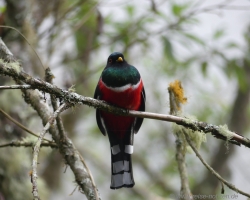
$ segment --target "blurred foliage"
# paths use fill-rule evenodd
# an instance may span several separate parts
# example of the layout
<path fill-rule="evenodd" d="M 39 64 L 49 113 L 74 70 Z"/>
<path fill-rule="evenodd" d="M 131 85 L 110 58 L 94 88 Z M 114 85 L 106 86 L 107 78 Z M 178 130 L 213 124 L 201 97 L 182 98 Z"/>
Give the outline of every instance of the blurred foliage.
<path fill-rule="evenodd" d="M 174 79 L 180 79 L 188 97 L 186 112 L 196 116 L 200 120 L 218 124 L 226 124 L 233 113 L 233 102 L 238 90 L 245 92 L 249 91 L 249 75 L 246 71 L 249 61 L 250 38 L 248 29 L 245 35 L 246 46 L 244 47 L 235 41 L 224 41 L 227 33 L 224 28 L 214 29 L 209 39 L 199 35 L 191 30 L 203 23 L 199 19 L 198 14 L 206 11 L 201 0 L 196 3 L 192 1 L 156 1 L 139 2 L 84 0 L 52 0 L 36 1 L 26 0 L 20 1 L 2 0 L 3 6 L 0 6 L 0 25 L 9 25 L 21 30 L 37 51 L 45 67 L 49 66 L 56 77 L 54 83 L 63 88 L 70 88 L 73 84 L 79 94 L 92 97 L 100 74 L 105 66 L 107 58 L 111 52 L 118 51 L 123 52 L 127 61 L 137 67 L 143 77 L 147 98 L 146 107 L 147 111 L 169 113 L 167 86 Z M 86 160 L 93 174 L 97 186 L 103 199 L 165 199 L 178 194 L 180 187 L 179 177 L 175 159 L 175 139 L 172 133 L 171 127 L 168 123 L 151 120 L 145 120 L 141 129 L 135 137 L 135 152 L 133 157 L 134 173 L 136 185 L 133 189 L 124 189 L 113 191 L 109 189 L 110 179 L 110 151 L 107 137 L 103 137 L 97 127 L 95 120 L 95 110 L 86 106 L 80 106 L 63 113 L 63 119 L 65 128 Z M 22 148 L 0 148 L 0 199 L 20 199 L 13 194 L 21 196 L 25 199 L 30 199 L 31 189 L 30 179 L 27 174 L 30 168 L 32 151 Z M 68 168 L 65 175 L 63 161 L 55 151 L 46 150 L 40 160 L 39 179 L 43 186 L 39 186 L 39 192 L 43 193 L 45 199 L 82 199 L 84 195 L 76 190 L 72 196 L 67 197 L 74 189 L 74 179 Z M 25 70 L 37 77 L 44 78 L 44 70 L 30 47 L 15 31 L 0 27 L 1 36 L 13 53 L 22 63 Z M 1 108 L 6 111 L 23 124 L 38 133 L 41 129 L 41 121 L 31 109 L 25 105 L 19 91 L 0 91 Z M 24 132 L 0 115 L 0 144 L 12 140 L 28 136 Z M 191 190 L 198 187 L 205 173 L 204 167 L 198 162 L 194 156 L 187 156 L 187 165 L 190 172 L 190 178 Z M 220 143 L 209 135 L 207 144 L 201 146 L 201 150 L 208 159 L 212 160 L 216 153 L 214 149 L 219 149 Z M 203 192 L 211 191 L 216 192 L 217 185 L 205 185 Z M 13 84 L 10 79 L 1 77 L 1 85 Z M 226 161 L 221 161 L 220 166 L 227 165 Z M 241 56 L 233 56 L 236 51 Z M 50 105 L 48 95 L 45 100 Z M 224 91 L 227 86 L 233 89 Z M 250 107 L 246 104 L 246 111 Z"/>

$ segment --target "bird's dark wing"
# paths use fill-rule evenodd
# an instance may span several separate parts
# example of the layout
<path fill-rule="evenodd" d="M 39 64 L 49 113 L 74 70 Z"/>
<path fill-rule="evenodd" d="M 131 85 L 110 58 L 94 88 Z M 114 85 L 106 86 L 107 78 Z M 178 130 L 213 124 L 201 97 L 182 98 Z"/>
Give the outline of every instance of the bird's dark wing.
<path fill-rule="evenodd" d="M 96 87 L 94 95 L 94 99 L 98 99 L 99 99 L 101 95 L 101 92 L 99 88 L 99 81 L 98 84 Z M 98 98 L 98 97 L 99 97 L 99 98 Z"/>
<path fill-rule="evenodd" d="M 139 111 L 145 111 L 146 93 L 145 95 L 145 93 L 144 86 L 141 93 L 141 103 L 139 109 Z M 137 133 L 138 132 L 140 128 L 144 118 L 137 118 L 135 124 L 134 129 L 134 133 Z"/>
<path fill-rule="evenodd" d="M 106 129 L 103 121 L 101 117 L 100 111 L 97 109 L 96 110 L 96 120 L 99 128 L 103 135 L 106 136 Z M 99 88 L 99 85 L 98 84 L 95 90 L 94 97 L 94 98 L 100 100 L 101 98 L 101 92 Z"/>

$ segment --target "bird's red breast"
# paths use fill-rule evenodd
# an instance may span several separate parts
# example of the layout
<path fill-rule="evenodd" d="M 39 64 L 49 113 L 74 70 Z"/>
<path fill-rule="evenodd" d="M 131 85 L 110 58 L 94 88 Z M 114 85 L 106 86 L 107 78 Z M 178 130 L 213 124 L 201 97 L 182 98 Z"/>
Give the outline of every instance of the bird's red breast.
<path fill-rule="evenodd" d="M 120 87 L 114 87 L 116 88 L 106 86 L 104 82 L 100 78 L 99 84 L 99 88 L 102 95 L 100 100 L 103 100 L 113 105 L 123 108 L 133 110 L 139 110 L 139 109 L 141 102 L 141 93 L 143 88 L 143 84 L 141 79 L 136 85 L 128 84 L 124 86 Z M 101 115 L 103 119 L 105 119 L 106 128 L 113 131 L 119 138 L 123 138 L 126 131 L 130 130 L 135 120 L 135 118 L 134 117 L 130 117 L 114 115 L 113 114 L 102 111 L 101 110 Z"/>

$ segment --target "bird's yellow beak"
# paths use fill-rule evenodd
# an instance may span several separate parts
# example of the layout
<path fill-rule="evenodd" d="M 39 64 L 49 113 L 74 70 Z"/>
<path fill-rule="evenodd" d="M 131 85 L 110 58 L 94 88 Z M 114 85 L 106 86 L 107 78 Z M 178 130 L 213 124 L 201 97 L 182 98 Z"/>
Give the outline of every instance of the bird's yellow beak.
<path fill-rule="evenodd" d="M 115 61 L 119 62 L 123 62 L 123 61 L 122 57 L 120 57 Z"/>

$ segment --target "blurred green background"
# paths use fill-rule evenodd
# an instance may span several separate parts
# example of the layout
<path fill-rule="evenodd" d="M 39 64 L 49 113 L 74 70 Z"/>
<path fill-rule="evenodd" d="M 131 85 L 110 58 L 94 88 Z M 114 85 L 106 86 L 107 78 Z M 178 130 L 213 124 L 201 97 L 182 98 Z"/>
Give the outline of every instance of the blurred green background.
<path fill-rule="evenodd" d="M 199 120 L 219 125 L 228 124 L 229 128 L 249 138 L 249 132 L 250 56 L 250 3 L 246 0 L 229 1 L 177 0 L 153 0 L 135 1 L 113 0 L 102 1 L 86 0 L 0 0 L 0 24 L 14 27 L 22 32 L 39 55 L 45 67 L 50 67 L 55 76 L 54 82 L 57 86 L 67 89 L 75 84 L 76 93 L 93 98 L 95 87 L 109 55 L 115 51 L 122 52 L 128 62 L 136 67 L 140 72 L 144 82 L 147 97 L 146 111 L 165 114 L 169 114 L 168 84 L 177 79 L 182 82 L 188 102 L 183 109 L 184 114 L 195 115 Z M 172 132 L 170 123 L 146 119 L 134 141 L 133 167 L 136 186 L 132 189 L 110 190 L 110 152 L 108 138 L 103 136 L 96 125 L 94 108 L 86 106 L 78 106 L 68 110 L 62 115 L 66 131 L 86 161 L 94 177 L 97 186 L 103 199 L 157 199 L 176 199 L 180 189 L 180 180 L 175 155 L 175 137 Z M 205 160 L 227 180 L 249 193 L 250 163 L 248 158 L 249 150 L 243 147 L 236 147 L 230 144 L 226 146 L 224 141 L 218 140 L 207 134 L 207 143 L 203 143 L 200 150 Z M 29 172 L 31 168 L 32 148 L 0 148 L 0 200 L 19 200 L 32 198 Z M 57 150 L 48 148 L 42 148 L 39 159 L 39 191 L 42 199 L 65 200 L 87 199 L 77 190 L 71 195 L 76 186 L 72 172 L 69 168 L 64 172 L 66 167 Z M 0 108 L 24 125 L 35 132 L 42 131 L 42 122 L 33 109 L 23 101 L 20 90 L 0 90 Z M 25 71 L 36 77 L 44 78 L 44 70 L 35 54 L 27 43 L 16 31 L 0 27 L 0 35 L 12 52 L 21 62 Z M 186 160 L 192 194 L 220 194 L 221 184 L 200 162 L 194 154 L 187 154 Z M 0 114 L 0 144 L 20 139 L 36 140 Z M 10 78 L 1 76 L 0 85 L 15 84 Z M 236 193 L 225 187 L 225 194 L 232 195 Z M 237 199 L 247 199 L 239 194 Z M 50 105 L 49 95 L 46 102 Z"/>

